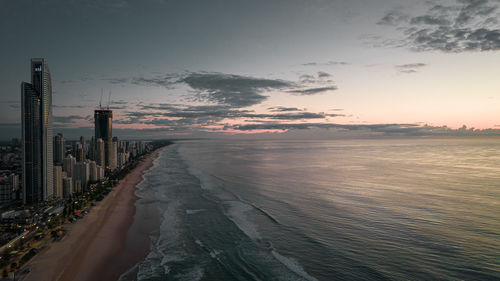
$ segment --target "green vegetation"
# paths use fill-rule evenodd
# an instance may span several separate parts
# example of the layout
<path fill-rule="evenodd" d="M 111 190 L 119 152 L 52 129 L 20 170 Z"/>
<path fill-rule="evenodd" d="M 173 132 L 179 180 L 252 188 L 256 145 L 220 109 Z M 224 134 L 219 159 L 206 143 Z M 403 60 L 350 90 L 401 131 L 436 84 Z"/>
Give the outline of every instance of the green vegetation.
<path fill-rule="evenodd" d="M 21 258 L 21 262 L 24 263 L 28 261 L 34 256 L 35 256 L 37 252 L 36 250 L 32 248 L 32 249 Z"/>

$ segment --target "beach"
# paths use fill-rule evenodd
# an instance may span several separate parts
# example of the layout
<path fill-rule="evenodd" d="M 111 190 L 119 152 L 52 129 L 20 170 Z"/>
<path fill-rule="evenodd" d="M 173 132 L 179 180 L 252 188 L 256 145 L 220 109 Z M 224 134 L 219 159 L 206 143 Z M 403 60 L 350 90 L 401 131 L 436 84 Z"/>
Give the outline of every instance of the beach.
<path fill-rule="evenodd" d="M 142 181 L 144 172 L 152 167 L 154 159 L 158 156 L 159 149 L 146 156 L 127 176 L 125 176 L 104 199 L 91 209 L 88 215 L 73 224 L 66 225 L 68 232 L 62 240 L 51 244 L 28 263 L 32 268 L 32 272 L 23 280 L 32 281 L 63 281 L 76 280 L 80 281 L 91 280 L 116 280 L 126 271 L 146 256 L 149 249 L 149 238 L 146 233 L 135 232 L 129 233 L 129 229 L 133 222 L 136 210 L 135 203 L 138 198 L 135 194 L 136 185 Z M 128 235 L 133 235 L 134 243 L 127 243 L 127 240 L 132 240 Z"/>

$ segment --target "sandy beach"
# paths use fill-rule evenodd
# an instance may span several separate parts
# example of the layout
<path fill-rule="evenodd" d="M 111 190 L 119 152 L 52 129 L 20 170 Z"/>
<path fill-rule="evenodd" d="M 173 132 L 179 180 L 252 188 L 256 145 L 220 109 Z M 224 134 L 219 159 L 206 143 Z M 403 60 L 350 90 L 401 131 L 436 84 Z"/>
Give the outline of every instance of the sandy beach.
<path fill-rule="evenodd" d="M 116 280 L 126 271 L 145 257 L 149 249 L 149 237 L 143 233 L 132 232 L 128 231 L 133 222 L 136 209 L 134 202 L 139 198 L 135 195 L 136 185 L 142 181 L 144 172 L 153 165 L 153 161 L 158 155 L 159 149 L 144 158 L 136 168 L 123 179 L 119 183 L 104 199 L 91 209 L 88 215 L 70 227 L 69 231 L 62 241 L 53 243 L 41 253 L 32 259 L 29 264 L 33 270 L 24 280 L 43 281 L 65 281 L 76 280 L 80 281 L 93 280 Z M 126 235 L 133 235 L 134 244 L 126 241 L 131 239 Z"/>

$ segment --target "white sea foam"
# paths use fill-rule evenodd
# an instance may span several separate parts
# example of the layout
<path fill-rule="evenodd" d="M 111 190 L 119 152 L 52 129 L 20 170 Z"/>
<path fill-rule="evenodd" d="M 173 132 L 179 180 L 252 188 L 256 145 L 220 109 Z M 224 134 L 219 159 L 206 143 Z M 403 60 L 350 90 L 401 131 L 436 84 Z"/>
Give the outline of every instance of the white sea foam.
<path fill-rule="evenodd" d="M 146 196 L 146 191 L 150 188 L 147 188 L 151 186 L 151 180 L 155 175 L 157 171 L 157 170 L 160 166 L 161 160 L 163 158 L 167 151 L 168 147 L 161 150 L 158 155 L 153 161 L 153 165 L 147 170 L 145 171 L 143 175 L 143 179 L 136 185 L 136 188 L 135 195 L 141 198 L 145 198 Z"/>
<path fill-rule="evenodd" d="M 186 214 L 189 215 L 195 214 L 197 213 L 206 211 L 205 209 L 201 209 L 189 210 L 190 209 L 186 210 Z"/>
<path fill-rule="evenodd" d="M 217 258 L 217 257 L 221 252 L 222 251 L 216 250 L 211 250 L 209 253 L 212 258 Z"/>
<path fill-rule="evenodd" d="M 198 265 L 195 265 L 190 272 L 183 274 L 179 274 L 175 276 L 174 277 L 175 280 L 186 281 L 197 281 L 202 279 L 204 275 L 204 271 L 202 267 Z"/>
<path fill-rule="evenodd" d="M 279 261 L 289 269 L 298 275 L 307 280 L 312 281 L 318 281 L 317 279 L 309 275 L 295 259 L 288 257 L 283 256 L 277 252 L 273 250 L 272 255 Z"/>
<path fill-rule="evenodd" d="M 152 248 L 151 252 L 146 256 L 145 260 L 138 265 L 137 278 L 138 281 L 161 277 L 165 270 L 160 266 L 161 258 L 161 254 L 159 253 L 157 248 Z"/>
<path fill-rule="evenodd" d="M 188 168 L 188 172 L 192 175 L 199 179 L 201 188 L 205 190 L 213 190 L 214 186 L 214 184 L 207 175 L 203 174 L 202 172 L 197 169 L 192 167 L 192 165 L 189 165 Z"/>
<path fill-rule="evenodd" d="M 151 235 L 151 239 L 155 242 L 152 244 L 151 251 L 143 262 L 139 266 L 139 270 L 137 276 L 137 280 L 147 280 L 153 278 L 159 278 L 169 273 L 170 269 L 168 265 L 171 262 L 184 260 L 184 255 L 185 253 L 177 251 L 173 252 L 169 250 L 169 246 L 176 241 L 179 235 L 175 228 L 176 220 L 175 214 L 180 202 L 170 202 L 163 214 L 159 232 L 154 235 Z"/>
<path fill-rule="evenodd" d="M 227 212 L 227 216 L 249 237 L 254 240 L 261 239 L 261 235 L 258 231 L 257 225 L 251 222 L 248 218 L 248 212 L 254 208 L 250 205 L 240 201 L 225 201 L 224 203 L 229 205 Z"/>

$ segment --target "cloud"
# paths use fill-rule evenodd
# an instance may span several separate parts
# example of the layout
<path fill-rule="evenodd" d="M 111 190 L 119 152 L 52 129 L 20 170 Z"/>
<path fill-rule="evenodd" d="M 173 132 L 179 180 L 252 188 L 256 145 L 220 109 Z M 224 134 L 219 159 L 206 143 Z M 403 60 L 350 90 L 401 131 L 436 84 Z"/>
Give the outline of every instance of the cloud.
<path fill-rule="evenodd" d="M 88 106 L 82 105 L 53 105 L 53 108 L 88 108 Z"/>
<path fill-rule="evenodd" d="M 84 116 L 74 115 L 71 115 L 67 116 L 53 116 L 53 121 L 54 123 L 65 124 L 70 124 L 77 120 L 87 120 L 86 118 L 88 117 Z"/>
<path fill-rule="evenodd" d="M 123 100 L 112 100 L 111 103 L 113 105 L 125 105 L 129 103 Z"/>
<path fill-rule="evenodd" d="M 427 66 L 427 64 L 423 63 L 411 63 L 409 64 L 397 65 L 395 66 L 396 68 L 399 72 L 409 74 L 418 72 L 417 69 Z"/>
<path fill-rule="evenodd" d="M 179 77 L 177 74 L 167 74 L 160 76 L 151 78 L 137 77 L 133 79 L 129 82 L 136 85 L 151 86 L 159 86 L 164 87 L 168 89 L 172 89 L 173 85 L 180 82 L 179 79 L 178 81 Z M 123 79 L 121 79 L 117 81 L 120 81 L 122 84 Z"/>
<path fill-rule="evenodd" d="M 105 78 L 107 79 L 102 79 L 109 82 L 113 84 L 125 84 L 130 82 L 130 79 L 126 78 Z"/>
<path fill-rule="evenodd" d="M 359 131 L 363 132 L 368 136 L 372 135 L 373 136 L 496 136 L 500 135 L 500 129 L 488 129 L 480 130 L 464 126 L 458 129 L 452 129 L 445 126 L 433 126 L 417 124 L 371 124 L 367 125 L 363 124 L 354 124 L 350 125 L 330 123 L 278 123 L 266 122 L 268 123 L 246 124 L 238 124 L 225 127 L 228 129 L 244 131 L 263 130 L 278 130 L 282 131 L 299 130 L 324 129 L 335 129 L 345 131 Z"/>
<path fill-rule="evenodd" d="M 439 25 L 437 26 L 443 25 L 447 25 L 451 24 L 451 22 L 445 18 L 433 17 L 434 16 L 425 15 L 423 16 L 418 16 L 410 19 L 410 24 L 415 25 L 423 24 L 430 25 Z"/>
<path fill-rule="evenodd" d="M 106 108 L 114 110 L 120 110 L 125 109 L 128 107 L 124 106 L 107 106 Z"/>
<path fill-rule="evenodd" d="M 477 51 L 495 51 L 500 50 L 500 27 L 498 20 L 500 13 L 498 12 L 500 3 L 499 1 L 478 0 L 457 0 L 454 4 L 450 5 L 435 4 L 428 8 L 426 14 L 413 16 L 399 11 L 392 11 L 386 14 L 378 23 L 384 25 L 394 26 L 398 30 L 402 32 L 403 38 L 395 40 L 385 40 L 381 44 L 386 46 L 401 47 L 406 47 L 416 51 L 431 51 L 454 52 Z"/>
<path fill-rule="evenodd" d="M 192 73 L 179 81 L 186 83 L 192 88 L 199 91 L 198 93 L 200 98 L 208 101 L 239 108 L 246 107 L 258 104 L 264 101 L 268 97 L 262 94 L 264 91 L 281 89 L 295 86 L 294 83 L 282 80 L 257 78 L 246 76 L 217 73 Z"/>
<path fill-rule="evenodd" d="M 320 71 L 319 73 L 318 71 L 318 78 L 327 78 L 332 77 L 332 75 L 328 73 Z"/>
<path fill-rule="evenodd" d="M 388 12 L 384 17 L 377 22 L 377 24 L 382 25 L 386 25 L 395 26 L 408 20 L 409 16 L 405 14 L 398 10 L 395 10 Z"/>
<path fill-rule="evenodd" d="M 227 106 L 233 108 L 242 108 L 260 104 L 269 97 L 264 93 L 271 91 L 280 91 L 300 95 L 313 95 L 328 91 L 337 90 L 336 85 L 311 88 L 304 88 L 304 84 L 311 84 L 320 85 L 331 84 L 332 80 L 327 79 L 333 75 L 321 71 L 317 73 L 318 77 L 306 74 L 300 76 L 300 83 L 277 79 L 259 78 L 248 76 L 215 72 L 190 72 L 178 74 L 171 74 L 161 75 L 151 78 L 118 78 L 106 79 L 111 83 L 129 83 L 146 86 L 159 86 L 171 89 L 183 84 L 189 86 L 194 92 L 190 99 L 197 102 L 209 102 L 218 105 Z"/>
<path fill-rule="evenodd" d="M 125 119 L 115 121 L 120 124 L 150 124 L 166 126 L 182 125 L 186 126 L 193 125 L 199 126 L 212 125 L 225 119 L 249 119 L 254 120 L 259 119 L 288 121 L 318 119 L 325 119 L 328 117 L 336 117 L 344 115 L 308 112 L 295 108 L 275 107 L 271 108 L 271 113 L 256 113 L 251 110 L 247 110 L 235 109 L 228 106 L 216 105 L 193 106 L 183 105 L 160 104 L 158 105 L 141 105 L 140 109 L 144 111 L 133 111 L 125 113 Z"/>
<path fill-rule="evenodd" d="M 254 124 L 234 125 L 230 128 L 237 130 L 245 131 L 252 130 L 299 130 L 317 128 L 330 129 L 332 128 L 350 130 L 371 130 L 377 132 L 397 132 L 403 130 L 409 130 L 413 128 L 417 128 L 419 125 L 411 124 L 385 124 L 363 125 L 349 125 L 329 123 L 266 123 L 264 124 Z"/>
<path fill-rule="evenodd" d="M 168 74 L 150 78 L 143 78 L 143 77 L 127 79 L 128 78 L 120 78 L 106 79 L 110 82 L 116 84 L 129 83 L 146 86 L 159 86 L 171 89 L 176 85 L 183 84 L 187 85 L 195 91 L 194 99 L 198 101 L 211 102 L 220 105 L 225 105 L 237 108 L 247 107 L 258 104 L 268 99 L 264 92 L 268 91 L 285 89 L 297 87 L 297 85 L 293 82 L 277 79 L 256 78 L 249 76 L 211 72 L 189 72 L 180 74 Z"/>
<path fill-rule="evenodd" d="M 290 90 L 287 92 L 299 95 L 313 95 L 320 94 L 325 92 L 337 90 L 338 88 L 335 86 L 327 86 L 329 87 L 324 87 L 312 88 L 302 89 Z"/>
<path fill-rule="evenodd" d="M 296 120 L 317 119 L 323 119 L 328 116 L 333 117 L 339 116 L 341 115 L 319 113 L 305 112 L 301 112 L 297 113 L 275 114 L 242 114 L 242 117 L 249 118 L 265 118 L 279 120 Z"/>
<path fill-rule="evenodd" d="M 423 63 L 413 63 L 409 64 L 398 65 L 395 67 L 407 69 L 424 67 L 425 66 L 427 66 L 427 64 Z"/>
<path fill-rule="evenodd" d="M 299 78 L 301 83 L 315 83 L 316 81 L 316 77 L 312 75 L 306 74 L 299 76 Z"/>
<path fill-rule="evenodd" d="M 340 61 L 329 61 L 325 62 L 310 62 L 302 64 L 304 66 L 325 66 L 342 65 L 346 65 L 350 64 L 348 62 Z"/>
<path fill-rule="evenodd" d="M 333 81 L 328 79 L 332 77 L 332 75 L 328 73 L 323 71 L 319 71 L 316 76 L 308 74 L 304 74 L 300 75 L 299 79 L 302 86 L 305 84 L 311 84 L 322 85 L 333 82 Z"/>
<path fill-rule="evenodd" d="M 275 107 L 269 107 L 268 110 L 272 112 L 282 112 L 297 111 L 301 111 L 304 109 L 300 109 L 295 107 L 287 107 L 277 106 Z"/>

